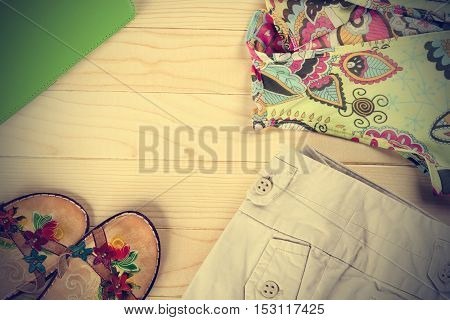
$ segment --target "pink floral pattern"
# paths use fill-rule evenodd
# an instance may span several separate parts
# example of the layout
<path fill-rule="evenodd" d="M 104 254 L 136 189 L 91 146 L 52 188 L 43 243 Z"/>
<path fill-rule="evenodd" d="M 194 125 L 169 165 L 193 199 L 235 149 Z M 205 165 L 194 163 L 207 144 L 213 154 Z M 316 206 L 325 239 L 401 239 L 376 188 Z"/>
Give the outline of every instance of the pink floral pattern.
<path fill-rule="evenodd" d="M 308 20 L 304 19 L 304 24 L 300 31 L 301 38 L 300 43 L 302 45 L 314 40 L 322 37 L 329 34 L 333 29 L 335 29 L 332 23 L 328 17 L 323 15 L 317 18 L 315 25 Z M 329 43 L 329 39 L 327 42 Z"/>
<path fill-rule="evenodd" d="M 376 139 L 383 139 L 389 142 L 393 147 L 403 149 L 414 151 L 423 156 L 433 163 L 435 162 L 431 156 L 427 152 L 425 146 L 416 141 L 416 140 L 413 136 L 403 132 L 398 132 L 394 129 L 390 128 L 386 129 L 372 129 L 374 128 L 368 130 L 363 133 L 367 136 L 374 138 L 371 142 L 371 146 L 377 147 L 378 143 Z"/>
<path fill-rule="evenodd" d="M 307 86 L 313 85 L 315 82 L 317 87 L 319 81 L 325 77 L 330 71 L 330 53 L 325 53 L 324 55 L 317 58 L 314 58 L 318 60 L 312 68 L 311 72 L 306 74 L 302 78 L 303 83 Z M 291 71 L 295 72 L 301 70 L 305 70 L 305 65 L 313 60 L 309 59 L 306 59 L 304 60 L 299 60 L 295 61 L 300 63 L 295 66 L 299 69 L 295 69 Z"/>

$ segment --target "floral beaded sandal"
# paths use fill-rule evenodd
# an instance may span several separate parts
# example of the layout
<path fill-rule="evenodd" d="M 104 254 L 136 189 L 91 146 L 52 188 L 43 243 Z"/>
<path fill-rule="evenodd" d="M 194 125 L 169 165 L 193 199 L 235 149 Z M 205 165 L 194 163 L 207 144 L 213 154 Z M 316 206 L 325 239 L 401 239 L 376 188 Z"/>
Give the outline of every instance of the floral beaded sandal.
<path fill-rule="evenodd" d="M 112 217 L 91 231 L 77 244 L 68 248 L 65 254 L 60 257 L 58 272 L 58 276 L 54 278 L 48 289 L 41 299 L 54 300 L 76 299 L 85 300 L 128 300 L 145 299 L 149 293 L 155 281 L 158 272 L 160 256 L 160 247 L 158 234 L 150 220 L 139 212 L 124 212 Z"/>
<path fill-rule="evenodd" d="M 28 195 L 13 200 L 0 206 L 0 299 L 12 298 L 23 293 L 37 294 L 44 289 L 46 281 L 55 275 L 59 260 L 59 256 L 65 252 L 68 247 L 78 242 L 88 230 L 89 220 L 87 213 L 80 205 L 73 200 L 64 196 L 55 194 L 40 193 Z"/>

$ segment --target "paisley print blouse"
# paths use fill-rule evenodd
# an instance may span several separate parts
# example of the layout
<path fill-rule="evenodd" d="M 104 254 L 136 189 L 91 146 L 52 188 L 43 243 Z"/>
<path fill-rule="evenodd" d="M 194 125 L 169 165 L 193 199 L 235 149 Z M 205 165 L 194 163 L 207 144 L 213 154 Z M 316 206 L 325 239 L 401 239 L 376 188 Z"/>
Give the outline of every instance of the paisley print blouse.
<path fill-rule="evenodd" d="M 446 0 L 425 1 L 421 0 L 404 1 L 366 0 L 266 0 L 267 10 L 260 10 L 255 13 L 250 23 L 246 40 L 252 59 L 252 95 L 256 105 L 252 118 L 253 127 L 257 130 L 272 127 L 307 130 L 336 136 L 377 147 L 394 150 L 410 160 L 431 178 L 434 190 L 438 194 L 450 194 L 450 3 Z"/>

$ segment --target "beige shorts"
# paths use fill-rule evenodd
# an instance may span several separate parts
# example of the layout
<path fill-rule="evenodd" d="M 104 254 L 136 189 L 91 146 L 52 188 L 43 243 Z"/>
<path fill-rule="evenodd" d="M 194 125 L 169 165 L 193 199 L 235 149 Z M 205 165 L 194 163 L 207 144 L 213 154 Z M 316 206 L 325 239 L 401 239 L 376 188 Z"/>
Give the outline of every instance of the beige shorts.
<path fill-rule="evenodd" d="M 183 299 L 420 299 L 445 299 L 450 297 L 450 227 L 430 217 L 423 211 L 359 176 L 345 167 L 307 147 L 300 151 L 288 151 L 278 154 L 261 174 L 260 178 L 248 192 L 247 197 L 221 236 L 185 293 Z"/>

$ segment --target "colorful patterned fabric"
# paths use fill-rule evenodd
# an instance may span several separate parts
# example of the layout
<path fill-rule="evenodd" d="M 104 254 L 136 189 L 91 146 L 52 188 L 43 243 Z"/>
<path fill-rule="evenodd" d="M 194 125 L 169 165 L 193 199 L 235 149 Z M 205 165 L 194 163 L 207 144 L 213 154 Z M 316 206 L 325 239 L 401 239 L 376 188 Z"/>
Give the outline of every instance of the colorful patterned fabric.
<path fill-rule="evenodd" d="M 266 0 L 267 10 L 260 10 L 255 13 L 248 28 L 247 43 L 252 59 L 252 96 L 257 105 L 252 118 L 254 129 L 273 127 L 310 130 L 343 138 L 377 147 L 394 150 L 410 160 L 431 177 L 434 190 L 437 194 L 450 194 L 450 4 L 446 1 L 435 1 L 416 0 L 412 1 L 358 0 Z M 405 7 L 406 3 L 415 7 Z"/>

